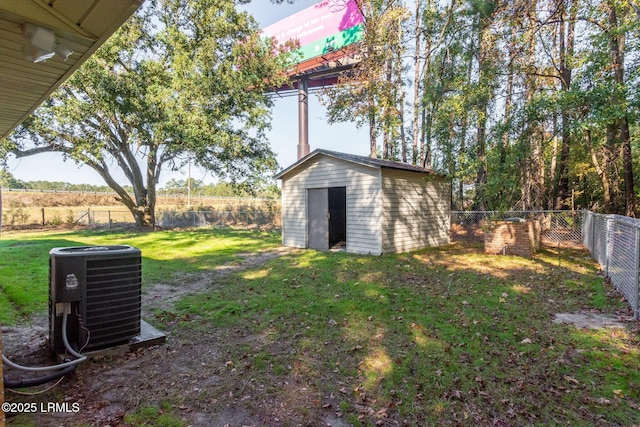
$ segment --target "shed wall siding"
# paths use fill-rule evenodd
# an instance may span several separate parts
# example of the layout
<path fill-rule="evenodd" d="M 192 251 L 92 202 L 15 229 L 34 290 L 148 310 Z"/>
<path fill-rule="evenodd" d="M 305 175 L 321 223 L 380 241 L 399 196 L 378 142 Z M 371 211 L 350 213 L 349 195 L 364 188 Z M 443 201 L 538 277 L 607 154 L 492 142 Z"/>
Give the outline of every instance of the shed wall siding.
<path fill-rule="evenodd" d="M 450 183 L 442 178 L 434 178 L 423 174 L 396 170 L 382 169 L 383 204 L 383 252 L 405 252 L 429 246 L 437 246 L 449 243 L 450 216 Z"/>
<path fill-rule="evenodd" d="M 300 181 L 293 177 L 290 179 L 283 179 L 282 184 L 282 246 L 303 248 L 306 247 L 306 190 L 298 186 Z"/>
<path fill-rule="evenodd" d="M 282 177 L 283 246 L 306 247 L 307 243 L 306 192 L 309 188 L 346 187 L 347 221 L 347 252 L 380 254 L 382 250 L 382 236 L 381 225 L 382 221 L 381 186 L 380 170 L 329 157 L 322 156 L 311 161 L 303 168 Z"/>

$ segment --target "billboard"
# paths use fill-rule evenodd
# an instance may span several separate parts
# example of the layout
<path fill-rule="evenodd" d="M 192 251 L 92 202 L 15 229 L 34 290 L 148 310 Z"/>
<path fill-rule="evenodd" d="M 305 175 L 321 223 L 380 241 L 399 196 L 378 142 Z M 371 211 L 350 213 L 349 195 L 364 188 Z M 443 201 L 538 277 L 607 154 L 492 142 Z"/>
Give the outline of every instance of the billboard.
<path fill-rule="evenodd" d="M 338 52 L 343 51 L 345 47 L 362 40 L 364 31 L 364 20 L 355 0 L 322 0 L 316 4 L 292 15 L 263 29 L 263 34 L 275 38 L 278 43 L 282 44 L 290 40 L 297 40 L 300 46 L 297 51 L 300 55 L 297 71 L 302 72 L 320 63 L 317 58 L 324 56 L 330 56 L 332 61 L 339 58 Z"/>

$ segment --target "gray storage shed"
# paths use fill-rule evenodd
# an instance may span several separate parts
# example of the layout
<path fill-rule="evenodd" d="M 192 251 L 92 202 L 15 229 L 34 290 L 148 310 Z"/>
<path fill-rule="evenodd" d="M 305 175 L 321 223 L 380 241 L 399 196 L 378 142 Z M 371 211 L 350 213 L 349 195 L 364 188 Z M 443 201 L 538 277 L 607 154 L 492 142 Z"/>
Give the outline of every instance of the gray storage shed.
<path fill-rule="evenodd" d="M 276 175 L 282 182 L 282 241 L 284 246 L 325 250 L 335 246 L 346 246 L 346 251 L 355 253 L 374 254 L 402 252 L 449 243 L 451 183 L 446 177 L 423 168 L 403 163 L 317 149 Z"/>

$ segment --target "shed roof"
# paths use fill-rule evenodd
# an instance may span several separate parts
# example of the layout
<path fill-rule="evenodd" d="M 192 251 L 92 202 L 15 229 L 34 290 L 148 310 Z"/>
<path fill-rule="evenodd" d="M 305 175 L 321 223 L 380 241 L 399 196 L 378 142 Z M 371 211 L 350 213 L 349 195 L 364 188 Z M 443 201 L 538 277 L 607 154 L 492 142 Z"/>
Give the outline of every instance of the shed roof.
<path fill-rule="evenodd" d="M 321 149 L 317 149 L 300 159 L 288 167 L 276 174 L 275 178 L 280 179 L 285 175 L 293 171 L 314 158 L 322 155 L 339 159 L 365 166 L 380 169 L 382 168 L 395 169 L 434 175 L 441 175 L 434 172 L 432 170 L 409 164 L 395 161 L 385 160 L 363 156 L 343 153 Z"/>

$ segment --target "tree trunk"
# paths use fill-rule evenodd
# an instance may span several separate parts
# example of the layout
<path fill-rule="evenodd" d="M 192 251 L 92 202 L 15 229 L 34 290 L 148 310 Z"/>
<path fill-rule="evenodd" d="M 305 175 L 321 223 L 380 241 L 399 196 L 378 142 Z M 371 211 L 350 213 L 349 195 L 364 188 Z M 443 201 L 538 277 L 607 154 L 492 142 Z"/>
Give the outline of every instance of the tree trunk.
<path fill-rule="evenodd" d="M 395 100 L 394 99 L 393 76 L 393 56 L 388 54 L 385 63 L 386 68 L 385 87 L 384 94 L 386 98 L 386 102 L 383 103 L 383 112 L 382 110 L 384 124 L 383 133 L 383 146 L 382 155 L 383 159 L 391 159 L 393 148 L 393 136 L 392 134 L 393 120 L 391 112 L 393 109 Z"/>
<path fill-rule="evenodd" d="M 620 28 L 615 2 L 608 0 L 609 12 L 609 21 L 611 38 L 610 43 L 612 59 L 612 63 L 614 70 L 614 80 L 616 84 L 616 89 L 613 101 L 614 105 L 622 107 L 627 104 L 626 99 L 619 99 L 617 94 L 619 90 L 625 87 L 624 74 L 624 55 L 626 40 L 625 33 Z M 632 155 L 631 142 L 628 118 L 628 114 L 625 107 L 622 118 L 616 120 L 615 125 L 618 129 L 618 133 L 622 150 L 623 164 L 624 194 L 624 214 L 628 216 L 635 217 L 636 204 L 634 191 Z"/>
<path fill-rule="evenodd" d="M 476 113 L 477 114 L 476 147 L 477 173 L 475 183 L 476 189 L 475 200 L 476 210 L 487 210 L 487 204 L 486 196 L 484 192 L 487 181 L 486 148 L 487 140 L 487 120 L 490 97 L 491 76 L 489 75 L 490 61 L 490 52 L 492 48 L 492 43 L 490 39 L 491 16 L 484 16 L 483 13 L 478 16 L 479 27 L 478 32 L 478 65 L 479 75 L 477 84 L 478 86 L 478 91 L 482 92 L 477 102 Z"/>
<path fill-rule="evenodd" d="M 421 136 L 423 149 L 422 150 L 422 168 L 431 168 L 431 143 L 432 116 L 431 111 L 432 105 L 425 105 L 422 111 L 422 123 Z"/>
<path fill-rule="evenodd" d="M 431 168 L 432 156 L 432 129 L 433 125 L 432 112 L 435 107 L 436 101 L 434 96 L 427 97 L 423 91 L 422 99 L 420 137 L 420 154 L 419 159 L 420 165 L 424 168 Z M 428 82 L 427 74 L 430 68 L 430 58 L 427 57 L 424 68 L 423 87 L 427 88 L 429 83 Z M 454 142 L 449 138 L 450 143 L 448 144 L 449 147 Z M 446 146 L 447 145 L 444 141 L 441 145 Z M 453 169 L 449 171 L 452 173 Z"/>
<path fill-rule="evenodd" d="M 96 164 L 86 163 L 100 175 L 107 185 L 115 191 L 117 195 L 116 200 L 124 205 L 131 213 L 137 226 L 146 227 L 153 227 L 155 223 L 155 181 L 148 182 L 148 187 L 154 188 L 151 192 L 151 198 L 147 189 L 142 183 L 137 181 L 133 188 L 134 198 L 121 186 L 115 181 L 106 167 Z M 149 204 L 150 199 L 152 203 Z"/>
<path fill-rule="evenodd" d="M 478 167 L 475 184 L 476 186 L 476 210 L 486 210 L 486 201 L 484 191 L 487 182 L 486 159 L 486 119 L 481 117 L 478 121 L 476 147 L 476 154 L 478 163 Z"/>
<path fill-rule="evenodd" d="M 556 177 L 557 167 L 557 163 L 559 147 L 559 141 L 557 136 L 554 136 L 553 138 L 551 150 L 551 160 L 549 170 L 549 179 L 550 187 L 549 196 L 550 196 L 547 200 L 547 209 L 555 209 L 555 202 L 556 186 L 557 182 Z M 554 131 L 554 135 L 556 135 L 557 125 L 557 115 L 554 114 L 554 123 L 553 127 Z"/>
<path fill-rule="evenodd" d="M 609 180 L 609 187 L 608 203 L 605 203 L 605 213 L 612 213 L 616 214 L 620 213 L 618 203 L 618 193 L 619 183 L 618 170 L 616 166 L 619 159 L 619 151 L 617 148 L 618 132 L 619 128 L 615 123 L 611 123 L 607 126 L 605 156 L 605 162 L 604 167 Z"/>
<path fill-rule="evenodd" d="M 430 138 L 431 132 L 431 114 L 429 110 L 433 107 L 426 97 L 426 89 L 429 84 L 428 79 L 430 74 L 431 64 L 431 54 L 432 42 L 431 37 L 427 37 L 425 41 L 424 56 L 425 54 L 425 61 L 423 69 L 423 85 L 422 108 L 421 145 L 422 156 L 421 160 L 422 166 L 426 168 L 431 165 L 431 142 Z M 431 8 L 431 1 L 429 1 L 426 6 Z"/>
<path fill-rule="evenodd" d="M 543 210 L 545 187 L 545 166 L 543 156 L 544 131 L 540 125 L 535 122 L 526 121 L 521 130 L 523 136 L 522 140 L 524 156 L 523 157 L 522 198 L 523 209 Z M 535 63 L 536 51 L 536 16 L 537 0 L 522 6 L 527 8 L 526 13 L 530 29 L 525 37 L 528 41 L 525 63 Z M 525 104 L 530 106 L 539 88 L 538 78 L 534 75 L 525 75 Z M 555 153 L 557 153 L 557 144 L 551 160 L 555 162 Z M 513 70 L 509 69 L 509 78 L 513 77 Z"/>
<path fill-rule="evenodd" d="M 560 3 L 558 8 L 559 12 L 559 67 L 561 86 L 562 92 L 567 92 L 571 89 L 572 71 L 572 67 L 569 62 L 573 56 L 574 51 L 575 33 L 575 23 L 577 11 L 577 4 L 578 0 L 574 0 L 571 4 L 570 15 L 567 23 L 566 8 L 566 0 L 559 0 Z M 569 118 L 566 110 L 561 111 L 562 140 L 558 165 L 558 170 L 556 174 L 558 181 L 556 186 L 555 209 L 565 209 L 569 207 L 569 161 L 571 142 L 571 134 Z"/>
<path fill-rule="evenodd" d="M 510 122 L 513 85 L 513 59 L 510 58 L 508 67 L 508 71 L 506 91 L 504 115 L 504 123 L 505 127 L 503 130 L 500 147 L 499 158 L 499 171 L 502 172 L 506 162 L 506 153 L 509 142 L 509 132 Z"/>
<path fill-rule="evenodd" d="M 377 137 L 376 124 L 375 103 L 374 96 L 372 90 L 370 89 L 368 97 L 368 104 L 369 102 L 368 110 L 369 128 L 370 150 L 370 157 L 375 158 L 377 157 Z"/>
<path fill-rule="evenodd" d="M 625 186 L 625 215 L 631 217 L 636 217 L 636 199 L 634 189 L 634 179 L 632 159 L 632 154 L 628 119 L 626 116 L 622 119 L 621 128 L 621 135 L 623 151 L 623 170 Z"/>
<path fill-rule="evenodd" d="M 405 137 L 404 122 L 404 103 L 402 99 L 399 106 L 399 114 L 398 112 L 399 117 L 400 129 L 399 128 L 400 133 L 400 137 L 402 154 L 402 161 L 406 163 L 407 161 L 407 146 Z"/>
<path fill-rule="evenodd" d="M 603 167 L 598 159 L 596 152 L 594 148 L 592 138 L 591 131 L 587 129 L 585 132 L 585 138 L 587 142 L 592 163 L 600 180 L 602 186 L 604 198 L 605 211 L 610 205 L 610 199 L 609 178 L 607 175 L 607 171 L 605 167 Z M 605 153 L 604 157 L 609 156 Z"/>
<path fill-rule="evenodd" d="M 532 165 L 533 177 L 532 175 L 533 192 L 532 201 L 533 205 L 533 209 L 539 211 L 543 209 L 543 205 L 545 184 L 545 169 L 542 146 L 544 139 L 544 132 L 540 131 L 537 138 L 533 138 L 531 150 L 532 160 Z"/>
<path fill-rule="evenodd" d="M 415 17 L 416 21 L 414 34 L 415 38 L 414 70 L 413 91 L 413 99 L 412 138 L 412 164 L 418 164 L 419 156 L 418 145 L 419 147 L 419 128 L 420 106 L 420 83 L 421 61 L 420 57 L 421 35 L 421 28 L 420 23 L 421 19 L 420 6 L 420 0 L 415 0 Z"/>

